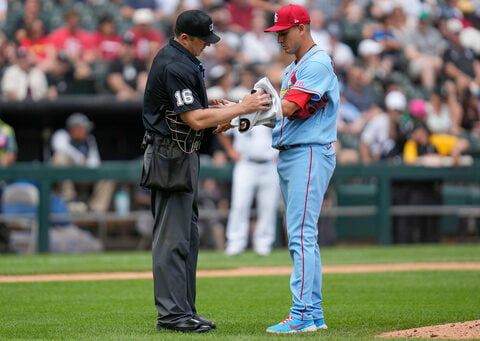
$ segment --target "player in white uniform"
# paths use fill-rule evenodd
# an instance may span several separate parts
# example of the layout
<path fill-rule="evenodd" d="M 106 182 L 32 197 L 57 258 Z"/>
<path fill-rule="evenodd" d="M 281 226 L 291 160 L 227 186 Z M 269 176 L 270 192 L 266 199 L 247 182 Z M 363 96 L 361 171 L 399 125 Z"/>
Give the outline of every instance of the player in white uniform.
<path fill-rule="evenodd" d="M 230 159 L 235 162 L 233 174 L 231 204 L 226 232 L 227 242 L 225 253 L 231 256 L 237 255 L 243 252 L 248 244 L 251 210 L 254 198 L 256 203 L 256 223 L 252 243 L 253 248 L 256 253 L 263 256 L 269 255 L 275 238 L 276 220 L 279 190 L 276 162 L 278 151 L 271 147 L 272 132 L 270 128 L 259 126 L 244 133 L 240 133 L 237 129 L 229 130 L 230 136 L 217 135 Z"/>

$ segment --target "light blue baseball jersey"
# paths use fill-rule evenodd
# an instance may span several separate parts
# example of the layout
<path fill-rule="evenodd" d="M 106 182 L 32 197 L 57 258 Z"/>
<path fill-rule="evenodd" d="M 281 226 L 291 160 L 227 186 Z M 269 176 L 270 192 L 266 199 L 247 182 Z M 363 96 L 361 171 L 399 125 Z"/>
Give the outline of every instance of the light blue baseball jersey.
<path fill-rule="evenodd" d="M 275 126 L 272 133 L 272 147 L 295 145 L 300 144 L 328 144 L 336 141 L 337 135 L 336 120 L 339 102 L 339 90 L 337 77 L 334 71 L 332 61 L 326 52 L 315 45 L 297 62 L 292 62 L 285 70 L 283 77 L 280 95 L 281 100 L 286 95 L 288 91 L 294 89 L 313 94 L 311 100 L 317 102 L 318 109 L 313 116 L 303 119 L 290 120 L 286 116 L 279 120 L 275 121 Z"/>

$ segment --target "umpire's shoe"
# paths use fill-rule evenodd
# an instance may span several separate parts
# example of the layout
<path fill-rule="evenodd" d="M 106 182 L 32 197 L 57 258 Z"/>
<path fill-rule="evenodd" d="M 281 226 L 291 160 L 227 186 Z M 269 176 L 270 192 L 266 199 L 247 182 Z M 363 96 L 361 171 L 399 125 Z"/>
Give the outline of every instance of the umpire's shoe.
<path fill-rule="evenodd" d="M 190 319 L 183 321 L 173 325 L 169 325 L 157 324 L 157 330 L 163 330 L 167 329 L 184 332 L 192 332 L 201 333 L 208 332 L 213 329 L 213 328 L 205 323 L 200 321 L 200 320 L 194 318 L 190 318 Z"/>
<path fill-rule="evenodd" d="M 213 329 L 216 329 L 216 324 L 208 319 L 200 316 L 196 314 L 192 317 L 195 319 L 200 321 L 200 322 L 209 326 Z"/>

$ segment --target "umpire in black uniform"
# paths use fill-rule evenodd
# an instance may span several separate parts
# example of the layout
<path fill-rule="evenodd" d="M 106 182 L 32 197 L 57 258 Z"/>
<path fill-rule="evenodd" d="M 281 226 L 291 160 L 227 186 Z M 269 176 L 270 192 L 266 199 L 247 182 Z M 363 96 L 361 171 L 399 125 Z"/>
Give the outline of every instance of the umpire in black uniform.
<path fill-rule="evenodd" d="M 171 329 L 180 331 L 207 332 L 215 328 L 215 324 L 209 320 L 198 315 L 195 307 L 196 287 L 196 271 L 199 247 L 197 194 L 199 167 L 198 151 L 205 128 L 216 127 L 215 134 L 231 128 L 230 120 L 238 115 L 267 109 L 271 101 L 270 96 L 261 92 L 245 96 L 241 103 L 236 104 L 225 100 L 216 100 L 213 106 L 209 108 L 204 81 L 204 70 L 201 63 L 197 58 L 206 46 L 217 43 L 220 39 L 213 31 L 213 24 L 209 15 L 199 10 L 190 10 L 182 13 L 177 18 L 174 29 L 174 36 L 165 47 L 160 50 L 154 60 L 149 74 L 144 96 L 143 123 L 146 131 L 143 143 L 145 148 L 144 162 L 141 182 L 142 186 L 151 189 L 151 206 L 154 219 L 152 250 L 155 304 L 158 312 L 157 329 Z"/>

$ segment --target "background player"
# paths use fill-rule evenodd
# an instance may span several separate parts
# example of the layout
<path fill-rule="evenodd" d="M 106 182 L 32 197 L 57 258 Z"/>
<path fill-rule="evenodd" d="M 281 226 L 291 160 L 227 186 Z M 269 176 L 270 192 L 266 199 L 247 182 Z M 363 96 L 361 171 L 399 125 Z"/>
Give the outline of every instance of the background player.
<path fill-rule="evenodd" d="M 266 329 L 269 333 L 288 333 L 314 331 L 327 328 L 321 306 L 322 300 L 321 290 L 322 280 L 320 253 L 317 241 L 318 233 L 317 224 L 324 195 L 336 164 L 333 143 L 336 139 L 336 119 L 339 103 L 339 87 L 330 57 L 314 43 L 309 29 L 310 18 L 308 13 L 303 7 L 296 5 L 289 5 L 279 9 L 276 13 L 274 26 L 265 30 L 276 32 L 278 42 L 286 53 L 294 55 L 296 59 L 285 69 L 280 93 L 283 118 L 276 121 L 272 135 L 273 147 L 279 150 L 278 172 L 280 177 L 280 186 L 286 210 L 286 221 L 289 241 L 288 245 L 293 263 L 290 285 L 293 296 L 293 303 L 289 317 L 282 322 Z"/>
<path fill-rule="evenodd" d="M 269 255 L 275 238 L 276 220 L 278 205 L 278 196 L 279 190 L 276 163 L 278 152 L 271 147 L 272 132 L 270 128 L 259 126 L 244 133 L 240 133 L 237 129 L 230 130 L 231 134 L 221 134 L 217 135 L 228 156 L 235 164 L 233 172 L 231 203 L 226 231 L 227 243 L 225 254 L 233 257 L 243 252 L 247 246 L 249 233 L 251 210 L 254 198 L 256 206 L 256 221 L 252 244 L 254 250 L 258 255 L 265 256 Z"/>

